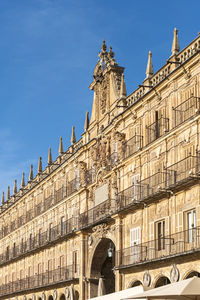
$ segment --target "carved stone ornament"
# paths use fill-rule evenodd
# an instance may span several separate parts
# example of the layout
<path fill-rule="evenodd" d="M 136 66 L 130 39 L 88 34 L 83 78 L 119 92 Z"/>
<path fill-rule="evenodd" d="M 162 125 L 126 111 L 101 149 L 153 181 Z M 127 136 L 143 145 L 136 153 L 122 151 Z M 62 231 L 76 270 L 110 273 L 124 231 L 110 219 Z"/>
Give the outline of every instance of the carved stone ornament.
<path fill-rule="evenodd" d="M 67 286 L 65 289 L 65 293 L 66 299 L 69 299 L 70 293 L 69 288 Z"/>
<path fill-rule="evenodd" d="M 86 186 L 86 163 L 82 161 L 80 161 L 79 164 L 79 173 L 80 183 L 82 187 Z"/>
<path fill-rule="evenodd" d="M 46 295 L 44 291 L 42 294 L 42 300 L 46 300 Z"/>
<path fill-rule="evenodd" d="M 36 295 L 34 293 L 32 296 L 32 300 L 36 300 Z"/>
<path fill-rule="evenodd" d="M 28 299 L 27 298 L 25 294 L 23 298 L 24 300 Z"/>
<path fill-rule="evenodd" d="M 53 295 L 53 299 L 56 300 L 57 300 L 57 290 L 54 290 Z"/>
<path fill-rule="evenodd" d="M 104 223 L 99 225 L 98 225 L 94 227 L 93 228 L 94 236 L 102 237 L 106 236 L 106 235 L 108 232 L 115 231 L 116 227 L 115 229 L 115 225 L 110 226 Z"/>
<path fill-rule="evenodd" d="M 180 272 L 179 271 L 176 265 L 177 264 L 174 264 L 170 272 L 170 280 L 173 284 L 173 282 L 177 282 L 179 279 Z"/>
<path fill-rule="evenodd" d="M 91 246 L 93 242 L 93 240 L 92 235 L 89 235 L 88 238 L 88 245 Z"/>
<path fill-rule="evenodd" d="M 143 278 L 143 284 L 145 287 L 149 287 L 151 282 L 151 277 L 149 273 L 149 271 L 145 271 Z"/>

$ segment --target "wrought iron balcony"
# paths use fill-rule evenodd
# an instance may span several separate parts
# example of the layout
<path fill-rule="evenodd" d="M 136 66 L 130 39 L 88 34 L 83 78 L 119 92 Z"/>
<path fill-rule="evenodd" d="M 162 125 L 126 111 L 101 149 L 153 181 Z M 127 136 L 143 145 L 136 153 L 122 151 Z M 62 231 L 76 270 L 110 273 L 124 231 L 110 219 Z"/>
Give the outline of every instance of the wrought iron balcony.
<path fill-rule="evenodd" d="M 121 268 L 129 266 L 135 266 L 139 264 L 143 264 L 148 262 L 167 258 L 177 256 L 193 253 L 196 251 L 200 251 L 200 227 L 197 227 L 190 229 L 173 234 L 143 243 L 134 245 L 116 253 L 116 264 L 117 268 Z"/>
<path fill-rule="evenodd" d="M 162 116 L 150 125 L 146 127 L 147 129 L 147 144 L 151 143 L 152 142 L 157 139 L 163 135 L 167 132 L 169 131 L 169 119 Z"/>
<path fill-rule="evenodd" d="M 13 248 L 8 248 L 5 252 L 0 255 L 0 265 L 7 263 L 12 260 L 20 257 L 31 252 L 46 246 L 53 242 L 63 238 L 72 233 L 83 228 L 86 228 L 91 225 L 107 219 L 106 218 L 116 211 L 114 208 L 112 209 L 110 200 L 107 200 L 89 210 L 88 211 L 76 216 L 74 216 L 66 221 L 44 231 L 36 234 L 25 240 L 18 245 L 14 244 Z"/>
<path fill-rule="evenodd" d="M 198 98 L 193 96 L 191 97 L 180 104 L 173 108 L 174 112 L 174 127 L 178 126 L 179 125 L 192 117 L 200 113 L 200 98 Z"/>
<path fill-rule="evenodd" d="M 74 178 L 74 179 L 68 182 L 67 187 L 67 196 L 69 196 L 75 192 L 77 192 L 80 186 L 79 181 L 78 179 Z"/>
<path fill-rule="evenodd" d="M 121 161 L 129 157 L 141 149 L 142 149 L 143 145 L 143 136 L 139 135 L 135 135 L 127 141 L 123 146 L 123 151 L 120 152 L 122 153 L 117 152 L 113 152 L 110 156 L 109 162 L 111 166 L 113 166 L 117 164 Z"/>
<path fill-rule="evenodd" d="M 10 282 L 6 284 L 2 284 L 0 287 L 0 296 L 10 295 L 21 292 L 25 292 L 34 289 L 42 288 L 48 286 L 63 282 L 75 280 L 78 280 L 79 276 L 79 266 L 77 265 L 70 265 L 72 266 L 59 267 L 56 269 L 39 274 L 35 274 L 34 276 L 28 276 L 25 278 Z"/>
<path fill-rule="evenodd" d="M 80 229 L 85 228 L 102 220 L 104 220 L 109 216 L 116 210 L 113 209 L 112 211 L 111 202 L 110 200 L 107 200 L 105 201 L 91 209 L 85 212 L 80 214 L 77 218 L 77 227 Z"/>
<path fill-rule="evenodd" d="M 116 210 L 118 211 L 128 207 L 131 205 L 136 204 L 142 201 L 146 201 L 147 199 L 152 197 L 155 199 L 156 195 L 158 197 L 162 194 L 169 193 L 169 190 L 172 190 L 190 183 L 200 178 L 200 158 L 198 155 L 196 156 L 189 155 L 189 156 L 170 166 L 165 169 L 165 171 L 159 171 L 151 176 L 144 179 L 124 190 L 118 193 L 116 204 Z"/>

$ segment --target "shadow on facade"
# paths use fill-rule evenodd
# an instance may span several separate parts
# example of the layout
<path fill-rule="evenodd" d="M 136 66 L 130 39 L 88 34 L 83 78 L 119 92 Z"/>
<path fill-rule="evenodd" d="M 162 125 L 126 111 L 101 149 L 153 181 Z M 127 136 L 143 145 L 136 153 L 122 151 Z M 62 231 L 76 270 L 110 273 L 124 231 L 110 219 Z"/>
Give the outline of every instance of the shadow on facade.
<path fill-rule="evenodd" d="M 109 239 L 107 238 L 102 238 L 100 242 L 97 246 L 92 260 L 91 270 L 90 287 L 90 298 L 98 296 L 98 288 L 99 278 L 102 277 L 104 282 L 105 289 L 105 293 L 108 294 L 114 292 L 115 292 L 115 278 L 113 270 L 115 263 L 115 246 L 113 242 Z"/>

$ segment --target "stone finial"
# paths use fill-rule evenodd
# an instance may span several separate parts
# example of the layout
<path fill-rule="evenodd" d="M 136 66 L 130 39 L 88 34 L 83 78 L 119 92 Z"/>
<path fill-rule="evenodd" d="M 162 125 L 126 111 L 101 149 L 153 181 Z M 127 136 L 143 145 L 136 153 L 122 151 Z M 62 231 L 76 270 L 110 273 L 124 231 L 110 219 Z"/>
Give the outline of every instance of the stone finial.
<path fill-rule="evenodd" d="M 25 173 L 23 172 L 22 175 L 21 186 L 22 190 L 25 186 Z"/>
<path fill-rule="evenodd" d="M 115 55 L 115 53 L 113 51 L 111 46 L 110 45 L 108 55 L 110 59 L 113 59 Z"/>
<path fill-rule="evenodd" d="M 124 78 L 124 74 L 122 73 L 121 77 L 121 81 L 120 94 L 120 98 L 125 98 L 127 95 L 126 87 Z"/>
<path fill-rule="evenodd" d="M 180 50 L 178 38 L 178 31 L 175 27 L 174 32 L 172 47 L 171 53 L 172 51 L 172 56 L 177 54 L 179 51 Z"/>
<path fill-rule="evenodd" d="M 146 71 L 146 79 L 150 78 L 150 76 L 151 78 L 154 72 L 153 71 L 152 57 L 152 55 L 151 51 L 149 51 L 148 58 L 147 66 Z"/>
<path fill-rule="evenodd" d="M 89 113 L 90 112 L 86 111 L 86 115 L 85 119 L 84 130 L 87 131 L 89 127 Z"/>
<path fill-rule="evenodd" d="M 7 193 L 7 200 L 11 199 L 10 198 L 10 186 L 8 186 Z"/>
<path fill-rule="evenodd" d="M 2 194 L 1 204 L 2 206 L 5 202 L 5 196 L 3 191 Z"/>
<path fill-rule="evenodd" d="M 106 40 L 103 40 L 101 48 L 102 52 L 106 52 L 107 48 L 105 41 Z"/>
<path fill-rule="evenodd" d="M 60 137 L 59 150 L 59 155 L 62 155 L 63 153 L 63 146 L 62 137 Z"/>
<path fill-rule="evenodd" d="M 51 148 L 49 148 L 48 159 L 48 165 L 51 165 L 52 163 L 52 159 Z"/>
<path fill-rule="evenodd" d="M 76 142 L 75 129 L 74 125 L 73 127 L 72 125 L 72 130 L 71 141 L 71 145 L 75 144 Z"/>
<path fill-rule="evenodd" d="M 17 192 L 17 180 L 15 179 L 14 183 L 13 194 L 16 194 Z"/>
<path fill-rule="evenodd" d="M 32 181 L 33 179 L 33 165 L 31 164 L 29 176 L 29 181 Z"/>
<path fill-rule="evenodd" d="M 38 174 L 42 173 L 42 157 L 39 158 L 38 169 Z"/>

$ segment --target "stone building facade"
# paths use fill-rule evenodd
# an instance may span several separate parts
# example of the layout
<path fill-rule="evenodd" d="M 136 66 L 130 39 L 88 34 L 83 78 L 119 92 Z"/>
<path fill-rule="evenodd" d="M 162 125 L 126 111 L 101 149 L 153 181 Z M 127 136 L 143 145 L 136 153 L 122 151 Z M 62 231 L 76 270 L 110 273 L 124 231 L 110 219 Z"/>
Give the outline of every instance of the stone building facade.
<path fill-rule="evenodd" d="M 42 168 L 42 159 L 39 160 L 38 173 L 34 178 L 32 166 L 30 171 L 29 180 L 26 184 L 23 175 L 20 191 L 15 183 L 12 196 L 8 187 L 7 197 L 2 196 L 0 223 L 0 299 L 24 300 L 63 300 L 72 297 L 82 300 L 97 296 L 99 278 L 103 277 L 106 293 L 112 292 L 138 285 L 155 287 L 186 278 L 200 273 L 200 259 L 199 255 L 200 243 L 200 136 L 200 40 L 199 36 L 180 52 L 177 31 L 175 28 L 171 55 L 159 72 L 153 73 L 152 56 L 149 52 L 145 81 L 134 92 L 127 96 L 124 78 L 124 68 L 117 64 L 111 46 L 108 51 L 105 42 L 103 43 L 90 87 L 94 94 L 92 111 L 90 122 L 87 112 L 82 138 L 76 142 L 74 126 L 72 130 L 71 146 L 64 152 L 61 138 L 57 160 L 52 161 L 50 148 L 47 167 Z"/>

